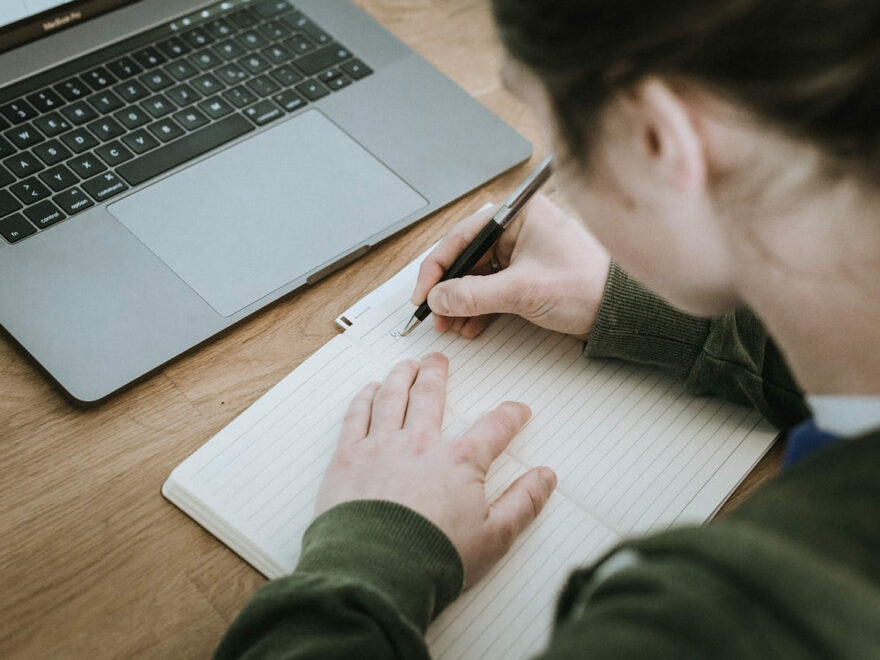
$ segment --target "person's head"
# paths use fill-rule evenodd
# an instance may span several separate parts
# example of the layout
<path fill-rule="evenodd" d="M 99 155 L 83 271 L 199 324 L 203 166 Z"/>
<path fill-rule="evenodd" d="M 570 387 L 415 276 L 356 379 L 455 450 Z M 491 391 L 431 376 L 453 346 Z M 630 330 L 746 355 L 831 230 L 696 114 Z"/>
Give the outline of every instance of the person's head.
<path fill-rule="evenodd" d="M 880 3 L 862 0 L 804 0 L 682 0 L 678 2 L 583 0 L 492 0 L 496 21 L 510 60 L 505 76 L 514 88 L 544 116 L 570 197 L 588 226 L 624 268 L 685 309 L 700 314 L 720 313 L 741 302 L 741 275 L 747 251 L 777 254 L 780 241 L 803 242 L 808 254 L 794 254 L 793 259 L 810 258 L 809 239 L 795 235 L 789 222 L 800 204 L 809 205 L 816 196 L 840 195 L 842 189 L 872 190 L 880 169 Z"/>

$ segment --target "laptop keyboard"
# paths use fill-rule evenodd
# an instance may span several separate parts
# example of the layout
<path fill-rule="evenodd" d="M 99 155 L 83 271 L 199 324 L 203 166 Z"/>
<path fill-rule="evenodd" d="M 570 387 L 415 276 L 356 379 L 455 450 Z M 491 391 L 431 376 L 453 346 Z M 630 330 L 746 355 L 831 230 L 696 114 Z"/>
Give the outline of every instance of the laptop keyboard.
<path fill-rule="evenodd" d="M 199 14 L 166 24 L 0 91 L 0 237 L 15 244 L 73 215 L 307 105 L 369 75 L 373 70 L 286 0 L 229 0 L 203 9 Z"/>

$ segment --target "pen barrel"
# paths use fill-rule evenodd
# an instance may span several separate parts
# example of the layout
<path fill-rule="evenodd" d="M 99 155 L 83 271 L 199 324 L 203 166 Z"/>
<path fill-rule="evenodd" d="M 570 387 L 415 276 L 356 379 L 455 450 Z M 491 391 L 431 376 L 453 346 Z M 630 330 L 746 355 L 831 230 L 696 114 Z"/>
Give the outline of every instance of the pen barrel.
<path fill-rule="evenodd" d="M 443 276 L 440 281 L 463 277 L 469 273 L 487 253 L 503 232 L 505 228 L 492 219 L 491 219 L 451 266 Z"/>
<path fill-rule="evenodd" d="M 494 219 L 490 219 L 480 232 L 445 273 L 440 281 L 463 277 L 470 272 L 498 239 L 504 231 L 504 227 L 498 224 Z M 413 316 L 423 322 L 431 312 L 426 300 L 419 306 Z"/>

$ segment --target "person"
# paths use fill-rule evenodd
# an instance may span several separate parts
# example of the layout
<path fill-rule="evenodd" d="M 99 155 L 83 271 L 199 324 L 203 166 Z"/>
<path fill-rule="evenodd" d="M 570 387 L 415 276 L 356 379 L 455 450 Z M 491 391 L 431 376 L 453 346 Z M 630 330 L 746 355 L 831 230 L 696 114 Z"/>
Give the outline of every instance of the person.
<path fill-rule="evenodd" d="M 880 186 L 880 46 L 880 3 L 869 1 L 694 0 L 611 3 L 594 0 L 492 0 L 494 14 L 507 55 L 505 80 L 540 116 L 557 157 L 558 178 L 578 221 L 545 198 L 537 198 L 471 276 L 438 284 L 442 272 L 487 219 L 479 214 L 457 225 L 422 266 L 412 302 L 430 301 L 437 329 L 476 337 L 498 312 L 516 313 L 539 325 L 587 339 L 586 354 L 635 360 L 677 373 L 694 393 L 715 393 L 755 407 L 790 434 L 785 471 L 728 515 L 702 528 L 684 528 L 625 542 L 593 567 L 575 572 L 562 590 L 546 658 L 591 657 L 880 657 Z M 452 443 L 439 440 L 448 365 L 441 355 L 395 366 L 384 383 L 368 386 L 352 402 L 294 573 L 261 588 L 230 628 L 217 651 L 218 657 L 427 657 L 423 634 L 432 619 L 467 586 L 480 578 L 543 507 L 556 482 L 549 468 L 537 468 L 520 477 L 496 502 L 487 502 L 482 487 L 487 467 L 530 415 L 524 404 L 504 403 Z"/>

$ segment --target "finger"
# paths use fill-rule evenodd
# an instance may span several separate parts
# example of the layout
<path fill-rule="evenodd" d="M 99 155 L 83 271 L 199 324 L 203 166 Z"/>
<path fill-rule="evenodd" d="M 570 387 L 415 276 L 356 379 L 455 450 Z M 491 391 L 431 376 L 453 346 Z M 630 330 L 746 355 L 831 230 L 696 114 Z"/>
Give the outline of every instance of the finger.
<path fill-rule="evenodd" d="M 459 331 L 462 337 L 470 339 L 476 337 L 480 334 L 499 316 L 493 313 L 492 315 L 485 315 L 469 318 Z"/>
<path fill-rule="evenodd" d="M 470 275 L 465 277 L 452 279 L 439 283 L 430 290 L 427 300 L 432 312 L 445 316 L 468 317 L 497 313 L 519 313 L 523 294 L 526 289 L 516 268 L 509 268 L 497 273 L 483 276 Z"/>
<path fill-rule="evenodd" d="M 393 367 L 386 379 L 375 395 L 372 406 L 370 433 L 400 430 L 402 428 L 408 402 L 409 392 L 418 372 L 419 364 L 413 360 L 406 360 Z"/>
<path fill-rule="evenodd" d="M 361 388 L 350 403 L 344 416 L 342 428 L 339 439 L 339 445 L 358 441 L 366 437 L 369 432 L 372 406 L 375 395 L 380 387 L 379 383 L 372 382 Z"/>
<path fill-rule="evenodd" d="M 422 262 L 414 291 L 410 301 L 415 305 L 419 305 L 426 300 L 429 291 L 442 277 L 445 272 L 478 234 L 496 211 L 498 207 L 493 207 L 485 210 L 479 211 L 458 223 L 440 242 Z"/>
<path fill-rule="evenodd" d="M 404 424 L 404 428 L 419 432 L 437 433 L 441 430 L 445 408 L 448 374 L 448 359 L 440 353 L 431 353 L 421 359 L 418 374 L 409 392 L 409 400 Z"/>
<path fill-rule="evenodd" d="M 452 332 L 459 333 L 462 327 L 467 319 L 460 317 L 454 317 L 450 329 Z"/>
<path fill-rule="evenodd" d="M 503 540 L 506 550 L 526 527 L 536 518 L 546 504 L 556 486 L 557 481 L 555 473 L 548 467 L 538 467 L 527 472 L 514 481 L 490 507 L 489 524 L 495 529 L 494 538 Z"/>
<path fill-rule="evenodd" d="M 434 326 L 436 331 L 440 333 L 445 332 L 450 329 L 454 320 L 452 317 L 447 317 L 439 315 L 433 315 L 434 321 Z"/>
<path fill-rule="evenodd" d="M 503 403 L 482 417 L 463 435 L 462 441 L 470 443 L 472 451 L 468 452 L 476 466 L 487 472 L 491 464 L 502 452 L 530 418 L 531 412 L 528 406 L 522 403 L 509 401 Z"/>

